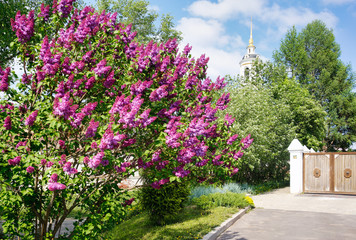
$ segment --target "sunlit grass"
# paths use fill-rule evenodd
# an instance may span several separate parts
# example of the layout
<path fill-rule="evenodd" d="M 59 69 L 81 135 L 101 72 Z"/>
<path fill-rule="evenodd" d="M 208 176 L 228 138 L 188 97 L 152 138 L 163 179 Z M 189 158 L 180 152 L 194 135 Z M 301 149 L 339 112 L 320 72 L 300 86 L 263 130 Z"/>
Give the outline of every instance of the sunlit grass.
<path fill-rule="evenodd" d="M 142 213 L 118 225 L 105 235 L 116 240 L 128 240 L 126 239 L 135 240 L 155 240 L 182 239 L 186 240 L 193 239 L 200 239 L 214 228 L 219 225 L 234 214 L 240 210 L 237 208 L 231 208 L 219 207 L 209 210 L 208 212 L 199 210 L 191 206 L 186 208 L 180 213 L 176 217 L 171 223 L 164 226 L 154 226 L 149 222 L 147 213 Z"/>

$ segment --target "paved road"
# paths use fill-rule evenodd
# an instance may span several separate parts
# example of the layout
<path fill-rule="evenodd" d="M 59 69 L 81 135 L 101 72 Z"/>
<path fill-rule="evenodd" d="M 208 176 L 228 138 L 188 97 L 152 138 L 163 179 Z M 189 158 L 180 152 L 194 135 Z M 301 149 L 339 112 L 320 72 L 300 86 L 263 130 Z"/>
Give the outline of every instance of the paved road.
<path fill-rule="evenodd" d="M 252 197 L 257 208 L 245 215 L 222 234 L 218 239 L 221 240 L 273 240 L 325 240 L 356 239 L 356 196 L 351 196 L 306 194 L 296 195 L 289 193 L 289 188 L 285 188 L 269 193 Z"/>

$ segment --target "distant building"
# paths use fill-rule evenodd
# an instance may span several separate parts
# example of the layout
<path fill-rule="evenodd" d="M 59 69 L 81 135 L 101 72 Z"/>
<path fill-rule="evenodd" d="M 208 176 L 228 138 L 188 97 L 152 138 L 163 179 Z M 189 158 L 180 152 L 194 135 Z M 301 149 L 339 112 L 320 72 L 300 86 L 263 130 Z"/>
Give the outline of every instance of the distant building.
<path fill-rule="evenodd" d="M 256 47 L 253 45 L 252 28 L 252 20 L 251 18 L 251 22 L 250 35 L 249 44 L 247 47 L 247 52 L 243 57 L 241 61 L 239 62 L 240 66 L 240 77 L 247 78 L 250 76 L 250 71 L 252 67 L 254 61 L 258 60 L 260 59 L 260 55 L 255 53 L 255 51 Z"/>

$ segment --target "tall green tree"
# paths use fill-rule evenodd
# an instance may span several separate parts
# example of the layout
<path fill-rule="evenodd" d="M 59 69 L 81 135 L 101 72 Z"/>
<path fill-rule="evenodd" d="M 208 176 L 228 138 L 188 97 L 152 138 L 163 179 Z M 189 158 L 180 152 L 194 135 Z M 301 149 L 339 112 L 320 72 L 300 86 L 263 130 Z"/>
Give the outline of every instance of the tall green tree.
<path fill-rule="evenodd" d="M 132 29 L 137 32 L 137 40 L 141 42 L 148 42 L 152 40 L 156 42 L 161 42 L 166 41 L 174 38 L 180 41 L 181 39 L 181 33 L 174 29 L 174 24 L 172 16 L 168 14 L 164 14 L 159 19 L 159 14 L 155 11 L 149 8 L 149 2 L 144 0 L 97 0 L 97 8 L 100 12 L 104 10 L 107 12 L 117 12 L 119 21 L 125 24 L 125 25 L 132 24 Z"/>
<path fill-rule="evenodd" d="M 356 95 L 352 90 L 354 86 L 355 79 L 350 65 L 346 65 L 339 59 L 341 54 L 339 45 L 335 42 L 335 38 L 332 30 L 327 28 L 325 24 L 320 20 L 316 20 L 309 24 L 299 33 L 293 28 L 287 33 L 286 37 L 282 40 L 279 50 L 275 51 L 273 56 L 275 61 L 284 64 L 290 68 L 292 73 L 301 84 L 306 87 L 316 100 L 318 100 L 327 113 L 327 134 L 325 140 L 326 147 L 325 150 L 333 151 L 338 150 L 347 150 L 353 141 L 356 141 L 356 109 L 354 105 Z"/>
<path fill-rule="evenodd" d="M 276 179 L 284 179 L 288 170 L 288 154 L 287 147 L 295 136 L 295 127 L 292 120 L 289 106 L 282 101 L 274 98 L 272 90 L 261 84 L 257 84 L 248 81 L 241 83 L 238 78 L 226 76 L 230 83 L 227 89 L 230 94 L 231 100 L 229 104 L 229 108 L 224 112 L 233 116 L 236 120 L 233 126 L 232 131 L 245 134 L 250 133 L 254 141 L 242 158 L 239 163 L 240 174 L 233 178 L 240 182 L 260 183 L 267 180 Z"/>

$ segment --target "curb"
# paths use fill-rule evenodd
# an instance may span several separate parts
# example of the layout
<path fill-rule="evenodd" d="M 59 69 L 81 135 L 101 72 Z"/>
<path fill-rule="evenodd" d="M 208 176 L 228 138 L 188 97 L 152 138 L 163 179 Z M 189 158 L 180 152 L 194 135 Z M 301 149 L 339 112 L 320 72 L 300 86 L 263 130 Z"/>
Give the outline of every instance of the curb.
<path fill-rule="evenodd" d="M 239 212 L 235 214 L 230 218 L 225 221 L 219 226 L 214 229 L 209 233 L 205 235 L 202 239 L 203 240 L 215 240 L 225 231 L 240 218 L 252 207 L 249 206 L 245 208 L 240 210 Z"/>

